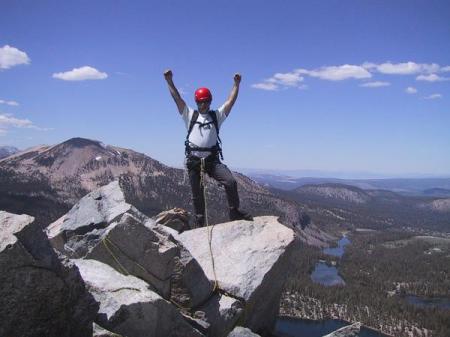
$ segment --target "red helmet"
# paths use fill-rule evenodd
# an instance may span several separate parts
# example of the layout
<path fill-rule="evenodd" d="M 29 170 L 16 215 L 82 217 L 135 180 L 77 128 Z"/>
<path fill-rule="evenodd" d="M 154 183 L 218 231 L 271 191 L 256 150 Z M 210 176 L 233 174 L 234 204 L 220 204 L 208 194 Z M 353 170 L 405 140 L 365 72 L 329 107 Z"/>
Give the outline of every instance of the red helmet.
<path fill-rule="evenodd" d="M 196 102 L 200 102 L 211 101 L 212 99 L 212 95 L 209 89 L 203 87 L 198 89 L 195 92 L 195 100 Z"/>

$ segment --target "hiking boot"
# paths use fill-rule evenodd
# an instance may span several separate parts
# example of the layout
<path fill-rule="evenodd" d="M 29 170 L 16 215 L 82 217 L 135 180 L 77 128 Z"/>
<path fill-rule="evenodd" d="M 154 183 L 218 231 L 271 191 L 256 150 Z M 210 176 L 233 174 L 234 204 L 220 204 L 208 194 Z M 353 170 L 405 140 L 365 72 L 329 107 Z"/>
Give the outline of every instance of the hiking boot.
<path fill-rule="evenodd" d="M 253 217 L 250 214 L 235 208 L 231 208 L 229 213 L 230 221 L 238 220 L 242 220 L 253 221 Z"/>
<path fill-rule="evenodd" d="M 205 225 L 205 219 L 204 215 L 200 214 L 196 214 L 194 218 L 193 228 L 197 228 L 204 227 Z"/>

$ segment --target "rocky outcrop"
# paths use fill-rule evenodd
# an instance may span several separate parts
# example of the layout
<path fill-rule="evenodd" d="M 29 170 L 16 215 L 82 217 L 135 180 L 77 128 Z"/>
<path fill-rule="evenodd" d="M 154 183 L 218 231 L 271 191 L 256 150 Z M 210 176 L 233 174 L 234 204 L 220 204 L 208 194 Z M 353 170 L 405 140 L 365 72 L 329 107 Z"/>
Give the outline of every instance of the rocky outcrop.
<path fill-rule="evenodd" d="M 0 336 L 16 337 L 31 337 L 35 336 L 58 337 L 88 337 L 92 336 L 92 325 L 98 306 L 94 299 L 87 291 L 76 267 L 67 261 L 61 261 L 51 247 L 39 224 L 35 223 L 33 217 L 26 215 L 17 215 L 6 212 L 0 210 Z"/>
<path fill-rule="evenodd" d="M 185 232 L 176 236 L 199 262 L 209 279 L 214 282 L 218 281 L 218 287 L 227 294 L 243 301 L 245 315 L 242 325 L 258 333 L 266 333 L 273 328 L 279 307 L 279 302 L 284 281 L 284 276 L 287 272 L 289 255 L 294 246 L 294 232 L 278 222 L 276 216 L 256 217 L 253 221 L 235 221 L 216 225 L 212 228 L 201 228 Z M 211 238 L 211 245 L 209 242 L 209 234 Z"/>
<path fill-rule="evenodd" d="M 251 331 L 250 329 L 241 327 L 237 327 L 226 337 L 258 337 L 260 336 L 256 334 Z"/>
<path fill-rule="evenodd" d="M 128 337 L 157 337 L 161 336 L 188 337 L 200 337 L 203 335 L 187 323 L 173 305 L 154 292 L 148 289 L 147 283 L 133 276 L 124 276 L 105 264 L 94 260 L 85 259 L 72 260 L 77 266 L 89 290 L 100 304 L 100 308 L 96 320 L 102 327 Z"/>
<path fill-rule="evenodd" d="M 25 295 L 30 297 L 26 323 L 47 319 L 41 327 L 34 322 L 36 334 L 28 334 L 21 330 L 3 330 L 0 336 L 34 336 L 91 337 L 95 316 L 95 336 L 193 336 L 226 337 L 229 333 L 251 335 L 249 328 L 265 337 L 270 333 L 277 316 L 281 290 L 289 265 L 287 261 L 294 243 L 294 231 L 278 222 L 276 217 L 256 217 L 254 221 L 236 221 L 179 233 L 179 229 L 159 224 L 125 201 L 123 190 L 117 182 L 113 182 L 85 196 L 65 215 L 49 226 L 47 233 L 54 251 L 40 226 L 33 226 L 33 218 L 26 216 L 14 218 L 4 211 L 2 225 L 7 229 L 1 232 L 1 274 L 3 298 L 2 314 L 13 305 L 12 316 L 7 316 L 9 327 L 20 322 L 16 320 L 24 311 L 21 301 Z M 12 301 L 10 294 L 15 292 L 20 295 Z M 215 271 L 211 266 L 211 251 L 215 264 Z M 208 239 L 208 230 L 211 236 L 211 246 Z M 62 266 L 60 261 L 64 261 L 69 267 Z M 179 211 L 166 213 L 180 215 Z M 3 269 L 12 272 L 3 274 Z M 244 328 L 235 329 L 238 324 Z"/>
<path fill-rule="evenodd" d="M 48 235 L 54 248 L 70 258 L 78 258 L 93 259 L 106 263 L 125 275 L 131 274 L 142 279 L 148 283 L 154 291 L 186 308 L 192 308 L 204 302 L 212 294 L 212 287 L 198 263 L 192 257 L 188 251 L 161 226 L 156 225 L 154 221 L 143 214 L 130 204 L 126 203 L 124 194 L 118 182 L 113 182 L 86 195 L 66 214 L 48 227 Z"/>
<path fill-rule="evenodd" d="M 361 327 L 361 323 L 358 322 L 351 325 L 346 326 L 335 331 L 329 334 L 322 336 L 325 337 L 357 337 L 359 334 Z"/>

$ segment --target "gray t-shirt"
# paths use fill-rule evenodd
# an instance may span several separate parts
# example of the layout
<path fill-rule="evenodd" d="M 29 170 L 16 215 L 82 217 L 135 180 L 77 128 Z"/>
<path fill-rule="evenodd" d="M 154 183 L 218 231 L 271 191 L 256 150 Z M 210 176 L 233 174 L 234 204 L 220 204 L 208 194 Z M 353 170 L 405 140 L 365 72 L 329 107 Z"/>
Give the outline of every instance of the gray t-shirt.
<path fill-rule="evenodd" d="M 216 145 L 217 139 L 217 132 L 212 120 L 211 116 L 207 113 L 202 114 L 200 112 L 196 122 L 203 123 L 201 124 L 212 122 L 206 125 L 194 124 L 192 131 L 188 139 L 192 147 L 200 147 L 207 148 L 212 147 Z M 194 112 L 194 110 L 186 105 L 183 111 L 182 115 L 187 131 Z M 215 111 L 219 128 L 220 128 L 227 116 L 224 112 L 225 103 L 216 111 Z M 205 151 L 196 151 L 192 150 L 191 154 L 198 157 L 205 157 L 211 154 L 211 152 Z"/>

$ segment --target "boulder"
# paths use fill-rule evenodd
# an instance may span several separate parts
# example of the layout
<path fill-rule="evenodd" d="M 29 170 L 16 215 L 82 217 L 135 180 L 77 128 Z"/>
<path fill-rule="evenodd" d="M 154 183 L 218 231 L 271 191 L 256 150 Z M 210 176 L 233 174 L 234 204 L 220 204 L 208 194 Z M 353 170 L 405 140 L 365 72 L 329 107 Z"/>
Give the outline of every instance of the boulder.
<path fill-rule="evenodd" d="M 203 303 L 211 296 L 212 286 L 198 263 L 191 255 L 170 233 L 171 229 L 157 224 L 134 207 L 126 202 L 124 194 L 118 182 L 113 182 L 86 195 L 67 213 L 48 227 L 47 233 L 54 248 L 71 258 L 78 258 L 94 259 L 107 264 L 125 275 L 133 275 L 144 280 L 159 294 L 166 299 L 170 299 L 188 310 Z"/>
<path fill-rule="evenodd" d="M 93 323 L 93 336 L 91 337 L 124 337 L 120 335 L 107 330 L 95 323 Z"/>
<path fill-rule="evenodd" d="M 343 327 L 329 334 L 322 336 L 325 337 L 355 337 L 359 336 L 359 334 L 361 327 L 361 323 L 357 322 L 357 323 Z"/>
<path fill-rule="evenodd" d="M 96 260 L 82 259 L 77 259 L 72 261 L 77 265 L 89 291 L 100 304 L 100 308 L 95 322 L 112 332 L 129 337 L 158 337 L 162 336 L 185 337 L 200 337 L 204 335 L 187 323 L 173 305 L 154 292 L 149 289 L 147 283 L 133 276 L 124 276 L 109 266 Z"/>
<path fill-rule="evenodd" d="M 233 331 L 226 337 L 258 337 L 260 336 L 256 334 L 251 331 L 250 329 L 241 327 L 237 327 L 233 329 Z"/>
<path fill-rule="evenodd" d="M 180 233 L 186 230 L 190 230 L 189 219 L 189 214 L 186 210 L 179 208 L 174 208 L 167 211 L 164 211 L 158 214 L 155 218 L 156 223 L 169 227 L 175 230 Z"/>
<path fill-rule="evenodd" d="M 217 279 L 219 288 L 231 296 L 243 302 L 245 315 L 242 319 L 242 325 L 258 333 L 266 334 L 273 330 L 279 307 L 279 303 L 284 282 L 289 266 L 289 257 L 294 247 L 295 241 L 294 232 L 278 222 L 276 217 L 271 216 L 255 217 L 254 221 L 235 221 L 216 225 L 209 228 L 200 228 L 184 232 L 178 235 L 174 234 L 191 253 L 200 264 L 209 279 L 213 282 Z M 215 268 L 212 267 L 212 262 L 208 234 L 211 230 L 211 248 Z"/>
<path fill-rule="evenodd" d="M 231 331 L 233 328 L 243 316 L 244 311 L 242 302 L 232 297 L 222 294 L 215 294 L 206 304 L 199 308 L 199 312 L 204 313 L 203 319 L 207 321 L 210 325 L 209 329 L 207 331 L 209 336 L 214 336 L 218 337 L 225 336 L 227 332 Z"/>
<path fill-rule="evenodd" d="M 33 217 L 26 215 L 17 215 L 0 210 L 0 336 L 16 337 L 31 337 L 35 336 L 58 337 L 92 337 L 92 323 L 95 317 L 98 307 L 94 299 L 87 291 L 77 269 L 68 261 L 58 257 L 52 248 L 41 226 L 35 222 Z"/>

